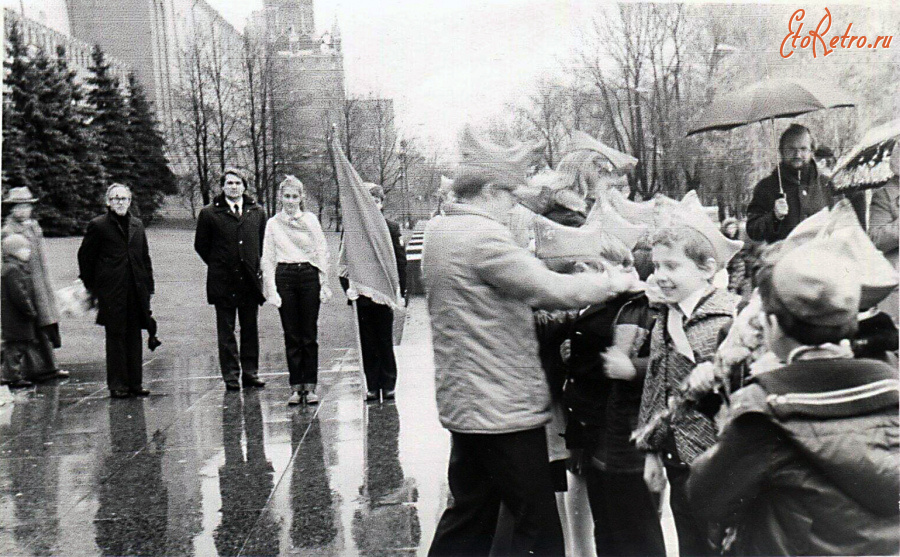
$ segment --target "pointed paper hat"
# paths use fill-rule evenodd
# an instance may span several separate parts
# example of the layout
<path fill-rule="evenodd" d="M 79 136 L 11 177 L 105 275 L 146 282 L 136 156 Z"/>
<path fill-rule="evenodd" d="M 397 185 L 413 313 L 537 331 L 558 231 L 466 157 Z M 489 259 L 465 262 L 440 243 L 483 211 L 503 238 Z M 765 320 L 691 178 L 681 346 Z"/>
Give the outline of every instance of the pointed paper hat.
<path fill-rule="evenodd" d="M 595 203 L 585 223 L 582 228 L 597 228 L 602 232 L 617 238 L 624 243 L 629 250 L 633 250 L 636 245 L 648 232 L 649 227 L 641 223 L 633 223 L 623 218 L 606 200 L 598 199 Z"/>
<path fill-rule="evenodd" d="M 613 169 L 624 171 L 632 170 L 636 165 L 639 160 L 634 157 L 606 145 L 582 131 L 573 131 L 571 137 L 568 151 L 572 152 L 580 150 L 587 150 L 594 151 L 604 156 L 609 162 Z"/>
<path fill-rule="evenodd" d="M 619 191 L 613 188 L 609 188 L 604 193 L 608 201 L 619 215 L 629 222 L 642 224 L 648 226 L 653 226 L 657 220 L 659 210 L 660 202 L 655 199 L 650 201 L 638 202 L 630 201 Z"/>
<path fill-rule="evenodd" d="M 468 123 L 459 134 L 459 149 L 461 160 L 457 173 L 482 176 L 495 185 L 513 190 L 526 185 L 526 178 L 530 165 L 544 149 L 544 142 L 530 143 L 521 143 L 509 148 L 497 145 L 477 135 Z"/>
<path fill-rule="evenodd" d="M 779 260 L 796 248 L 812 241 L 830 243 L 835 250 L 847 253 L 855 261 L 855 267 L 862 289 L 860 308 L 864 310 L 874 306 L 898 287 L 898 274 L 892 265 L 876 247 L 862 228 L 852 205 L 848 199 L 842 199 L 831 209 L 826 208 L 802 222 L 783 240 L 784 246 L 778 255 Z M 815 265 L 816 261 L 810 261 L 810 265 Z"/>
<path fill-rule="evenodd" d="M 699 200 L 696 191 L 692 190 L 685 195 L 683 199 L 676 204 L 668 207 L 661 226 L 690 228 L 701 234 L 712 246 L 718 269 L 723 269 L 728 263 L 740 250 L 744 246 L 742 241 L 729 239 L 722 233 L 719 226 L 711 219 L 706 210 Z"/>
<path fill-rule="evenodd" d="M 625 252 L 630 252 L 647 230 L 646 226 L 632 224 L 620 216 L 610 207 L 599 207 L 597 202 L 588 219 L 582 227 L 571 227 L 562 225 L 543 217 L 537 217 L 534 222 L 535 228 L 535 253 L 542 261 L 555 263 L 604 259 L 604 252 L 608 252 L 612 247 L 618 245 L 616 249 Z"/>

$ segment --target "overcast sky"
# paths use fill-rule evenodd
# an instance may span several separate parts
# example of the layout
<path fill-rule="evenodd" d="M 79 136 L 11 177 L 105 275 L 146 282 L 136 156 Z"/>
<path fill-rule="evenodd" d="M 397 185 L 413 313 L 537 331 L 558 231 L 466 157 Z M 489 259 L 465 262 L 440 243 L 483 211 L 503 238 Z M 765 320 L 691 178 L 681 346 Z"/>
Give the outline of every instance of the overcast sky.
<path fill-rule="evenodd" d="M 465 121 L 481 122 L 502 111 L 505 105 L 526 93 L 539 75 L 557 71 L 559 59 L 564 59 L 576 43 L 575 30 L 593 9 L 591 0 L 562 1 L 546 0 L 437 0 L 341 0 L 315 0 L 316 24 L 319 31 L 330 29 L 336 14 L 342 32 L 347 95 L 362 96 L 371 94 L 395 99 L 397 120 L 402 132 L 452 149 L 457 131 Z M 207 0 L 241 30 L 249 12 L 262 6 L 262 0 Z"/>

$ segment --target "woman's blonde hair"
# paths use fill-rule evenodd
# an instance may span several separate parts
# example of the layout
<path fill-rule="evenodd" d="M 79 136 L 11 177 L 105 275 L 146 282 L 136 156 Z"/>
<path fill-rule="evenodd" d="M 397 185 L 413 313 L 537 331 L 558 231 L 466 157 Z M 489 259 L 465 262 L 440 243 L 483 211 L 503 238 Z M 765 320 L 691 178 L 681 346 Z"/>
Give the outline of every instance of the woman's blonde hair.
<path fill-rule="evenodd" d="M 292 188 L 296 188 L 300 193 L 301 198 L 300 205 L 301 210 L 305 210 L 305 186 L 300 180 L 293 175 L 286 175 L 284 179 L 280 183 L 278 189 L 278 198 L 280 199 L 283 195 L 285 189 Z"/>

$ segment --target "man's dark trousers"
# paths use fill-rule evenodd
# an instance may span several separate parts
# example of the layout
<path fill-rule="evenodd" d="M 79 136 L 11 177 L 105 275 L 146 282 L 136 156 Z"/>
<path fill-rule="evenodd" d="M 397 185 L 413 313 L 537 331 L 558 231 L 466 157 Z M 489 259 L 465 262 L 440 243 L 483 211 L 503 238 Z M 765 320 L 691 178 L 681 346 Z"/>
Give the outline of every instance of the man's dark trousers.
<path fill-rule="evenodd" d="M 373 302 L 369 299 L 361 296 L 357 301 L 357 312 L 360 334 L 363 364 L 368 391 L 376 391 L 380 389 L 387 391 L 391 391 L 395 389 L 397 377 L 397 367 L 393 347 L 393 312 L 389 306 Z"/>
<path fill-rule="evenodd" d="M 219 356 L 223 379 L 227 382 L 241 380 L 241 370 L 245 379 L 257 378 L 259 355 L 258 324 L 258 315 L 259 305 L 254 302 L 246 302 L 236 307 L 216 304 L 216 315 Z M 235 337 L 236 316 L 240 324 L 240 352 Z"/>
<path fill-rule="evenodd" d="M 127 300 L 127 310 L 124 330 L 118 327 L 105 327 L 106 362 L 108 387 L 110 391 L 132 391 L 142 388 L 142 345 L 141 310 L 137 303 L 135 294 L 130 291 Z"/>
<path fill-rule="evenodd" d="M 429 556 L 526 555 L 564 555 L 563 536 L 552 483 L 544 427 L 519 432 L 499 434 L 468 434 L 453 432 L 448 477 L 453 503 L 442 516 L 429 552 Z M 512 533 L 507 542 L 492 548 L 501 502 L 513 517 Z"/>

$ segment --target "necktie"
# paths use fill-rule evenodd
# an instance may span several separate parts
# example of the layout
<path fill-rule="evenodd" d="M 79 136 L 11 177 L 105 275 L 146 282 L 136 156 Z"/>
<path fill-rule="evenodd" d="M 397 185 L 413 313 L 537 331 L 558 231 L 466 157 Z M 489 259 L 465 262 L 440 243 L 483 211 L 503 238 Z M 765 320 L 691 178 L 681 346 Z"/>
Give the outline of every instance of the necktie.
<path fill-rule="evenodd" d="M 239 218 L 240 218 L 241 214 L 240 208 L 236 203 L 233 207 L 233 211 L 235 215 Z"/>
<path fill-rule="evenodd" d="M 695 363 L 695 357 L 685 332 L 684 327 L 684 315 L 680 308 L 676 305 L 668 305 L 667 330 L 672 341 L 676 351 L 686 357 L 693 363 Z"/>

